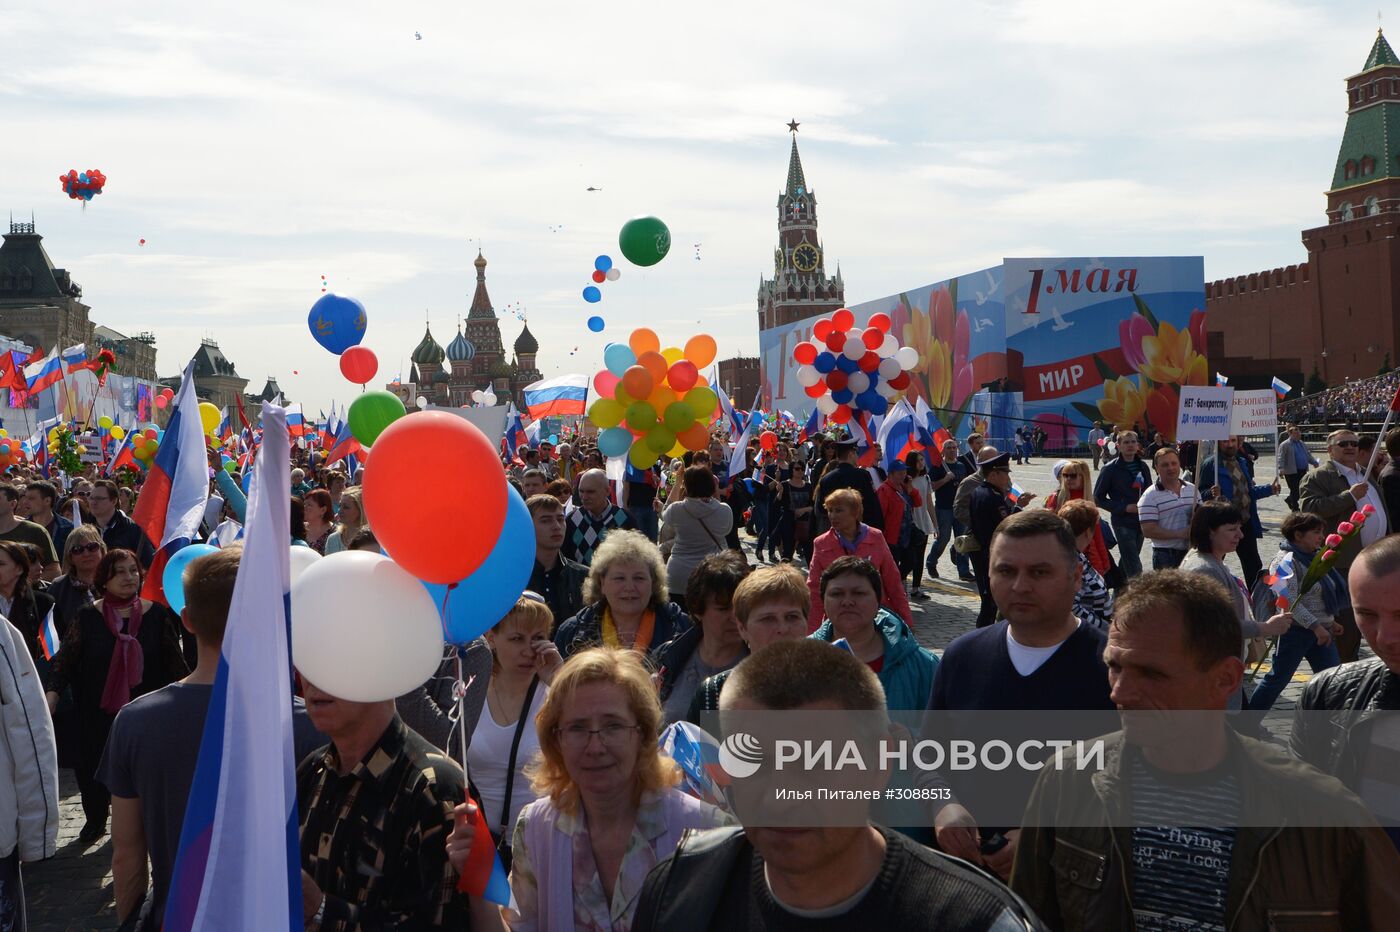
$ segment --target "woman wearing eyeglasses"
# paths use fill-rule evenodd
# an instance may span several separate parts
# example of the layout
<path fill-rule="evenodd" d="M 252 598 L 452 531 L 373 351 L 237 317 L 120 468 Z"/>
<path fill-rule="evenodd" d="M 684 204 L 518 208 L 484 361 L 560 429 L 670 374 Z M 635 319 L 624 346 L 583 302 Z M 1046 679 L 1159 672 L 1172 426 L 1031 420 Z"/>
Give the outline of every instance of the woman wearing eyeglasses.
<path fill-rule="evenodd" d="M 105 830 L 111 794 L 94 777 L 113 721 L 118 711 L 130 700 L 183 678 L 189 671 L 183 656 L 178 619 L 165 606 L 140 598 L 142 574 L 134 552 L 116 548 L 103 556 L 94 573 L 94 586 L 100 597 L 95 604 L 80 609 L 55 658 L 46 682 L 51 712 L 65 688 L 72 687 L 78 738 L 77 778 L 87 821 L 78 838 L 85 845 L 95 842 Z"/>
<path fill-rule="evenodd" d="M 685 830 L 717 827 L 729 821 L 725 813 L 678 790 L 679 770 L 657 747 L 663 712 L 642 657 L 633 651 L 594 647 L 572 656 L 560 669 L 536 721 L 541 756 L 526 772 L 540 798 L 524 808 L 515 826 L 510 884 L 518 909 L 502 911 L 511 929 L 583 929 L 628 932 L 632 925 L 643 880 L 652 867 L 672 854 Z M 457 808 L 458 821 L 447 842 L 449 858 L 460 873 L 474 844 L 490 842 L 475 839 L 466 804 Z"/>
<path fill-rule="evenodd" d="M 484 815 L 496 845 L 508 867 L 512 831 L 520 811 L 536 798 L 523 771 L 540 746 L 533 723 L 547 696 L 554 675 L 563 660 L 549 636 L 554 616 L 542 597 L 533 592 L 525 592 L 509 613 L 484 635 L 493 657 L 485 708 L 477 720 L 468 747 L 468 772 L 484 806 Z"/>
<path fill-rule="evenodd" d="M 54 601 L 55 624 L 60 640 L 66 635 L 80 609 L 92 603 L 96 597 L 94 590 L 94 581 L 97 568 L 106 552 L 106 547 L 96 526 L 92 524 L 83 524 L 74 528 L 66 538 L 62 556 L 63 573 L 50 584 L 48 594 Z"/>

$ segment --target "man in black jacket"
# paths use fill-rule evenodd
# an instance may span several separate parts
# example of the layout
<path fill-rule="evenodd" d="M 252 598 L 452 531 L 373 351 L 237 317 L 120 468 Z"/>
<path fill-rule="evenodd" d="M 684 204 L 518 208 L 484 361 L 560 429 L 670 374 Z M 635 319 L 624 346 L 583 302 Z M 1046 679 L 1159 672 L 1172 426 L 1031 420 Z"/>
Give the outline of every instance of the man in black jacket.
<path fill-rule="evenodd" d="M 88 504 L 98 528 L 102 533 L 104 543 L 109 551 L 118 548 L 127 549 L 136 554 L 143 568 L 148 568 L 154 557 L 154 544 L 147 539 L 143 530 L 118 508 L 118 488 L 115 482 L 109 479 L 99 479 L 94 482 L 88 498 Z"/>
<path fill-rule="evenodd" d="M 852 488 L 862 496 L 862 523 L 883 531 L 883 512 L 869 472 L 857 465 L 857 443 L 853 440 L 836 442 L 836 464 L 829 468 L 817 486 L 816 511 L 822 518 L 822 530 L 830 526 L 825 517 L 824 501 L 829 494 L 841 488 Z"/>
<path fill-rule="evenodd" d="M 562 556 L 560 552 L 566 532 L 566 521 L 562 504 L 553 495 L 540 494 L 529 497 L 527 504 L 535 529 L 536 543 L 535 559 L 527 589 L 542 595 L 554 616 L 554 627 L 576 614 L 583 607 L 582 588 L 588 574 L 588 567 Z"/>
<path fill-rule="evenodd" d="M 896 832 L 868 823 L 863 825 L 810 827 L 797 831 L 766 827 L 688 832 L 672 856 L 653 867 L 642 888 L 633 929 L 678 932 L 696 930 L 797 928 L 812 920 L 824 928 L 873 929 L 935 928 L 952 932 L 998 930 L 1039 930 L 1045 928 L 1018 897 L 973 866 L 916 844 Z M 850 710 L 881 713 L 885 700 L 875 673 L 849 653 L 809 639 L 770 644 L 736 666 L 721 695 L 721 714 L 742 716 L 745 712 Z"/>
<path fill-rule="evenodd" d="M 1128 580 L 1142 573 L 1140 554 L 1143 543 L 1143 536 L 1137 515 L 1137 501 L 1153 481 L 1150 467 L 1139 456 L 1140 445 L 1137 434 L 1131 430 L 1118 433 L 1118 457 L 1104 465 L 1096 481 L 1093 492 L 1096 505 L 1110 512 L 1110 522 L 1119 547 L 1119 564 Z"/>
<path fill-rule="evenodd" d="M 1307 684 L 1297 705 L 1290 744 L 1296 757 L 1336 777 L 1353 790 L 1384 825 L 1393 842 L 1400 849 L 1400 772 L 1393 762 L 1400 758 L 1400 536 L 1387 536 L 1364 549 L 1353 563 L 1348 576 L 1350 595 L 1357 626 L 1377 656 L 1337 666 L 1318 674 Z"/>

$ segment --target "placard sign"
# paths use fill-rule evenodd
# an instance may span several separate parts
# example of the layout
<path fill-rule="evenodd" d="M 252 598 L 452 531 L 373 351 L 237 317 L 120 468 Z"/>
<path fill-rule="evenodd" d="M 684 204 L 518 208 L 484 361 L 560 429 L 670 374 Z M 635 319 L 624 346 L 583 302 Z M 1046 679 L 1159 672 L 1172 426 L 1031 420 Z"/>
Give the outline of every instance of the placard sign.
<path fill-rule="evenodd" d="M 1277 428 L 1277 395 L 1270 389 L 1260 390 L 1234 391 L 1231 415 L 1231 433 L 1236 435 L 1251 436 L 1274 433 Z"/>
<path fill-rule="evenodd" d="M 1235 393 L 1230 387 L 1203 386 L 1182 386 L 1178 411 L 1176 440 L 1217 441 L 1227 439 L 1232 435 L 1232 400 Z"/>

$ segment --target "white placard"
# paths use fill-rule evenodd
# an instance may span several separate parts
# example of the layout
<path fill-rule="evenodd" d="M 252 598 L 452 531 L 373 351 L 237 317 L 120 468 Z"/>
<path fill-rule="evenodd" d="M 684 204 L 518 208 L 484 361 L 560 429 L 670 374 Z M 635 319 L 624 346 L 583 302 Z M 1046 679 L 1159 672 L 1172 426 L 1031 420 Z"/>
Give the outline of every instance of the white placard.
<path fill-rule="evenodd" d="M 505 432 L 507 409 L 505 405 L 469 408 L 432 406 L 431 410 L 444 411 L 458 416 L 470 422 L 484 433 L 493 443 L 499 443 Z"/>
<path fill-rule="evenodd" d="M 1176 440 L 1218 441 L 1231 437 L 1233 388 L 1225 387 L 1183 386 L 1181 390 L 1176 435 Z"/>
<path fill-rule="evenodd" d="M 1231 416 L 1231 433 L 1235 435 L 1254 436 L 1274 433 L 1277 428 L 1277 395 L 1270 389 L 1260 390 L 1234 391 Z"/>

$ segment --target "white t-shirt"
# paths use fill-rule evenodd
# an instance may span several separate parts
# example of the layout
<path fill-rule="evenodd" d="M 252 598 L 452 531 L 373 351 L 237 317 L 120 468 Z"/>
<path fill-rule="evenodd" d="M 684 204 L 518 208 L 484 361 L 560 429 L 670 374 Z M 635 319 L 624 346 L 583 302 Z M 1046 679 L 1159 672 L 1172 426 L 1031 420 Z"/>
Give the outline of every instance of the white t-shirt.
<path fill-rule="evenodd" d="M 1367 493 L 1363 498 L 1355 503 L 1355 510 L 1360 510 L 1364 504 L 1371 504 L 1375 511 L 1361 528 L 1359 536 L 1363 548 L 1385 536 L 1388 532 L 1386 513 L 1379 489 L 1374 482 L 1367 482 Z M 1362 469 L 1350 469 L 1337 462 L 1336 466 L 1339 473 L 1352 485 L 1362 482 Z"/>
<path fill-rule="evenodd" d="M 501 829 L 501 812 L 505 794 L 506 772 L 512 741 L 517 727 L 515 722 L 505 726 L 497 725 L 487 704 L 482 710 L 468 747 L 467 761 L 471 778 L 480 793 L 488 826 L 494 832 Z M 548 692 L 548 687 L 541 682 L 536 690 L 516 755 L 516 774 L 513 782 L 509 817 L 506 821 L 506 835 L 511 837 L 520 810 L 536 798 L 524 774 L 524 768 L 539 748 L 538 736 L 533 722 Z"/>
<path fill-rule="evenodd" d="M 1033 673 L 1049 659 L 1068 638 L 1047 647 L 1031 647 L 1020 644 L 1014 638 L 1009 624 L 1006 631 L 1006 640 L 1008 652 L 1013 665 L 1021 676 L 1028 676 Z M 1076 629 L 1083 622 L 1077 621 Z"/>

